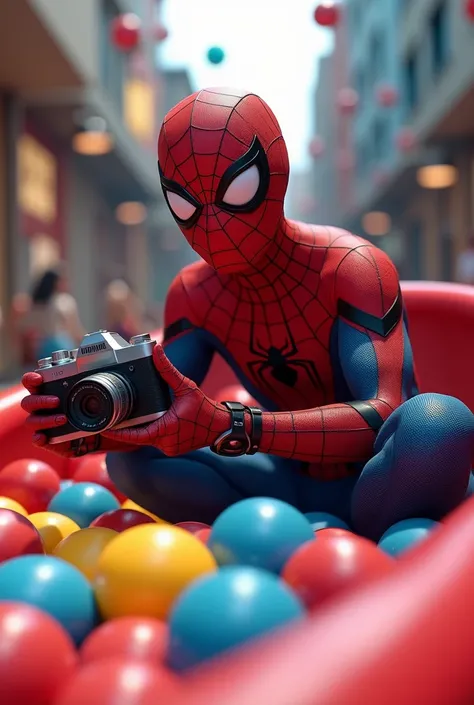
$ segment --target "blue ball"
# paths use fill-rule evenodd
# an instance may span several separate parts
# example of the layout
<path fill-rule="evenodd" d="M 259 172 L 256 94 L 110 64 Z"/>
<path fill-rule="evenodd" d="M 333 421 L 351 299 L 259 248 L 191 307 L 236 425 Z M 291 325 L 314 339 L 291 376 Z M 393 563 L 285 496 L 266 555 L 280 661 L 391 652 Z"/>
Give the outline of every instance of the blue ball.
<path fill-rule="evenodd" d="M 245 565 L 263 569 L 279 574 L 286 562 L 299 546 L 314 539 L 314 533 L 311 525 L 302 513 L 283 501 L 271 498 L 250 498 L 232 505 L 221 514 L 214 523 L 208 544 L 219 565 Z"/>
<path fill-rule="evenodd" d="M 174 605 L 169 618 L 170 637 L 167 656 L 168 666 L 177 671 L 183 671 L 283 625 L 304 616 L 304 610 L 298 599 L 279 578 L 265 571 L 244 567 L 226 567 L 213 574 L 197 580 L 182 593 Z"/>
<path fill-rule="evenodd" d="M 66 629 L 76 644 L 80 644 L 97 624 L 98 616 L 94 594 L 91 585 L 78 569 L 61 559 L 50 556 L 28 555 L 8 560 L 0 566 L 0 600 L 28 603 L 50 614 Z"/>
<path fill-rule="evenodd" d="M 311 523 L 313 531 L 329 528 L 337 528 L 344 529 L 348 531 L 350 530 L 348 525 L 341 519 L 328 513 L 322 512 L 311 512 L 305 514 L 307 520 Z"/>
<path fill-rule="evenodd" d="M 120 508 L 120 503 L 110 491 L 100 485 L 93 483 L 84 482 L 82 483 L 75 483 L 59 491 L 53 498 L 48 507 L 48 511 L 55 512 L 67 516 L 77 523 L 82 528 L 89 527 L 93 520 L 102 514 L 109 511 L 115 510 Z"/>
<path fill-rule="evenodd" d="M 225 52 L 221 47 L 215 46 L 208 49 L 207 55 L 208 61 L 212 64 L 217 65 L 223 62 L 225 56 Z"/>
<path fill-rule="evenodd" d="M 419 518 L 414 518 L 401 521 L 391 526 L 383 535 L 379 541 L 378 546 L 386 553 L 392 556 L 397 556 L 413 546 L 424 540 L 440 523 L 429 519 Z"/>

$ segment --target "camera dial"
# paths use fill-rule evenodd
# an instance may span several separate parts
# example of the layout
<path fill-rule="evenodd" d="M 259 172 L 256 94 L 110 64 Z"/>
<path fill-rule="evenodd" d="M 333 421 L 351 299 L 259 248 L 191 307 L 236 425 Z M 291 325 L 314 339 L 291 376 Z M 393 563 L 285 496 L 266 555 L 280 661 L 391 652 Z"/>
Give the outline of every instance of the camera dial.
<path fill-rule="evenodd" d="M 53 365 L 58 365 L 66 363 L 71 361 L 71 356 L 69 350 L 59 350 L 54 352 L 53 352 L 51 356 Z"/>

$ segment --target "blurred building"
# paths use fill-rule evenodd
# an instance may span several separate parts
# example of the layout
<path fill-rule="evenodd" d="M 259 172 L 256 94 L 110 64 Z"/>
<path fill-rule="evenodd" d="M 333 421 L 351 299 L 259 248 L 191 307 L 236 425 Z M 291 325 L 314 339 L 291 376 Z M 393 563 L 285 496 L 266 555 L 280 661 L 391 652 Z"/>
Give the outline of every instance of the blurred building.
<path fill-rule="evenodd" d="M 163 86 L 158 65 L 156 29 L 160 18 L 160 2 L 151 0 L 3 0 L 0 33 L 0 235 L 1 268 L 0 305 L 7 311 L 13 293 L 29 290 L 32 278 L 42 269 L 61 260 L 67 260 L 72 291 L 77 298 L 86 328 L 100 326 L 102 315 L 101 297 L 104 286 L 114 277 L 126 277 L 142 298 L 148 299 L 153 288 L 149 246 L 157 221 L 146 216 L 164 207 L 156 166 L 156 141 L 163 99 Z M 138 49 L 128 53 L 118 50 L 111 41 L 110 30 L 112 19 L 129 10 L 141 16 L 143 31 Z M 2 345 L 3 365 L 8 363 L 8 346 Z"/>
<path fill-rule="evenodd" d="M 397 260 L 402 276 L 409 278 L 453 279 L 456 257 L 464 246 L 474 223 L 473 202 L 474 176 L 474 22 L 466 14 L 466 4 L 457 0 L 424 0 L 420 2 L 404 0 L 347 0 L 344 6 L 344 20 L 336 32 L 334 54 L 327 62 L 334 64 L 337 56 L 346 53 L 349 84 L 358 93 L 358 107 L 350 121 L 351 146 L 355 167 L 351 175 L 351 197 L 347 203 L 338 195 L 339 213 L 328 198 L 322 198 L 328 211 L 323 216 L 375 240 Z M 331 146 L 328 154 L 314 161 L 315 182 L 322 189 L 342 177 L 337 155 L 340 144 L 337 136 L 336 146 L 325 136 Z M 341 120 L 333 100 L 326 101 L 317 99 L 318 131 Z M 318 93 L 324 80 L 323 63 Z"/>

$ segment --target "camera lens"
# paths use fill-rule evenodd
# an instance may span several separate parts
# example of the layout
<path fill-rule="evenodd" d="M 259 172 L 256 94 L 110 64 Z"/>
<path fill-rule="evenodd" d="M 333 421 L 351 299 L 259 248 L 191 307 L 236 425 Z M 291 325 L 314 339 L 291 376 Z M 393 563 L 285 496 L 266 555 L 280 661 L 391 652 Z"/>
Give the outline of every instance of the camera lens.
<path fill-rule="evenodd" d="M 93 374 L 84 378 L 74 385 L 67 400 L 67 415 L 71 424 L 79 430 L 92 433 L 106 430 L 116 425 L 128 417 L 133 407 L 133 390 L 127 379 L 116 373 L 110 372 Z"/>

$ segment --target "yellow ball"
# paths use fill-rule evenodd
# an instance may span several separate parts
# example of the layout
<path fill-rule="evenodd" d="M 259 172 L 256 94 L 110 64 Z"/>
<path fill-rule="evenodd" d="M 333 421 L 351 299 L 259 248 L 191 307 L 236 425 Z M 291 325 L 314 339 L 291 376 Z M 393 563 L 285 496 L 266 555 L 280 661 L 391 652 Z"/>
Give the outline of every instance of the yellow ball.
<path fill-rule="evenodd" d="M 28 518 L 38 530 L 42 538 L 46 554 L 51 554 L 60 541 L 75 532 L 80 530 L 78 524 L 68 517 L 54 512 L 39 512 L 28 515 Z"/>
<path fill-rule="evenodd" d="M 113 539 L 118 535 L 116 531 L 106 528 L 99 527 L 95 528 L 87 528 L 74 532 L 59 542 L 53 551 L 53 555 L 64 560 L 78 568 L 90 582 L 94 578 L 99 558 L 102 552 L 109 543 Z"/>
<path fill-rule="evenodd" d="M 125 616 L 145 616 L 165 619 L 174 601 L 188 584 L 199 576 L 216 570 L 216 563 L 214 557 L 205 545 L 190 533 L 176 526 L 147 524 L 131 528 L 118 535 L 104 550 L 99 558 L 94 584 L 97 601 L 103 618 L 110 619 Z"/>
<path fill-rule="evenodd" d="M 168 524 L 166 522 L 150 512 L 129 499 L 128 499 L 122 504 L 122 508 L 125 509 L 137 511 L 145 514 L 149 516 L 153 519 L 158 523 L 163 524 Z"/>
<path fill-rule="evenodd" d="M 7 497 L 2 496 L 0 499 L 0 508 L 4 509 L 8 509 L 16 512 L 24 516 L 28 516 L 28 512 L 21 504 L 14 500 Z"/>

